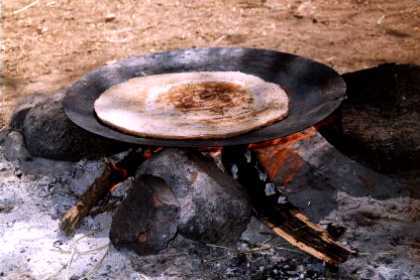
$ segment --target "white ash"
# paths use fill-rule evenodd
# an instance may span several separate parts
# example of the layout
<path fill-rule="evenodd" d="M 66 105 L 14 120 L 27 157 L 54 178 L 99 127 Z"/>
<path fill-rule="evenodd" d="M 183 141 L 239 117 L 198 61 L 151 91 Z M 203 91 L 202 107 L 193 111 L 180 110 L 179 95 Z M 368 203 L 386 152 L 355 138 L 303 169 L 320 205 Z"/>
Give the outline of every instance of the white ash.
<path fill-rule="evenodd" d="M 246 162 L 249 163 L 250 163 L 252 158 L 251 151 L 249 150 L 247 150 L 244 155 L 246 159 Z"/>
<path fill-rule="evenodd" d="M 258 168 L 258 172 L 260 181 L 264 182 L 266 181 L 268 177 L 267 174 L 259 169 Z"/>
<path fill-rule="evenodd" d="M 286 204 L 288 202 L 286 197 L 284 196 L 279 196 L 277 202 L 279 204 Z"/>
<path fill-rule="evenodd" d="M 233 164 L 235 165 L 232 165 L 231 170 L 232 177 L 236 180 L 238 178 L 238 174 L 239 170 L 237 165 Z"/>
<path fill-rule="evenodd" d="M 276 186 L 272 183 L 266 183 L 265 186 L 265 195 L 268 196 L 275 195 L 277 193 L 276 190 Z"/>
<path fill-rule="evenodd" d="M 94 268 L 107 248 L 101 248 L 109 243 L 108 232 L 111 219 L 110 213 L 98 215 L 95 219 L 87 218 L 76 235 L 71 238 L 63 237 L 58 228 L 58 218 L 76 202 L 75 195 L 72 195 L 68 185 L 62 185 L 60 181 L 53 177 L 42 176 L 38 178 L 31 175 L 24 175 L 19 179 L 14 174 L 12 164 L 5 161 L 1 153 L 0 156 L 1 166 L 7 168 L 0 168 L 1 177 L 0 188 L 0 208 L 9 210 L 0 212 L 2 222 L 0 226 L 0 273 L 7 279 L 12 279 L 19 274 L 29 275 L 34 279 L 68 279 L 73 275 L 84 275 Z M 120 276 L 124 279 L 128 279 L 130 272 L 135 273 L 130 267 L 130 262 L 126 255 L 112 249 L 104 260 L 100 268 L 92 279 L 103 279 L 100 275 L 105 273 L 116 276 Z M 85 252 L 97 248 L 101 249 L 83 254 L 78 252 Z M 112 264 L 112 269 L 107 272 L 107 265 Z M 70 263 L 73 250 L 75 259 Z M 89 235 L 92 231 L 94 235 Z"/>

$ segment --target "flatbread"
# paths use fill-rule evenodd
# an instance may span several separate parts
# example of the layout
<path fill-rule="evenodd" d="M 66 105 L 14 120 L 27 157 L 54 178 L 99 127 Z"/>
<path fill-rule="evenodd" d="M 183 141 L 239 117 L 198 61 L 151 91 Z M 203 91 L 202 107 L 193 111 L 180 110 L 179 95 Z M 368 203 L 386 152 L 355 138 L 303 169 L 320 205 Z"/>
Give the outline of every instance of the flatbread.
<path fill-rule="evenodd" d="M 167 139 L 219 139 L 235 136 L 276 122 L 286 117 L 288 110 L 288 98 L 286 93 L 279 85 L 265 81 L 259 77 L 239 72 L 186 72 L 184 73 L 163 74 L 134 78 L 113 86 L 104 92 L 94 103 L 94 109 L 99 119 L 106 124 L 120 131 L 138 136 Z"/>

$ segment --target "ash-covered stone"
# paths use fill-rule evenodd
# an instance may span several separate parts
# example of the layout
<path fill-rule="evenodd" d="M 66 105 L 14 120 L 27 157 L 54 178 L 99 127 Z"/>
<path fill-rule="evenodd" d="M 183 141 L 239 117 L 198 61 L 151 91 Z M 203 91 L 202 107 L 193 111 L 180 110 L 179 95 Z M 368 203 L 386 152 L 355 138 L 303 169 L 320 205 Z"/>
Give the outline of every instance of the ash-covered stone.
<path fill-rule="evenodd" d="M 178 232 L 188 238 L 209 243 L 226 244 L 237 241 L 240 235 L 245 229 L 251 214 L 251 209 L 246 195 L 237 182 L 217 168 L 213 161 L 205 158 L 200 154 L 190 151 L 175 149 L 166 149 L 158 155 L 147 161 L 140 167 L 138 175 L 147 174 L 162 178 L 172 190 L 180 204 L 180 214 L 178 224 Z"/>
<path fill-rule="evenodd" d="M 3 149 L 5 158 L 14 163 L 15 175 L 22 175 L 22 173 L 29 174 L 36 176 L 47 176 L 56 177 L 71 172 L 75 172 L 71 162 L 53 160 L 44 158 L 34 157 L 27 150 L 22 132 L 15 130 L 7 130 L 7 133 L 4 133 L 3 137 Z M 78 185 L 79 189 L 82 185 L 84 188 L 87 184 L 80 184 L 79 180 Z M 95 175 L 93 174 L 87 174 L 84 172 L 85 177 Z M 97 161 L 92 161 L 91 164 L 92 164 Z"/>
<path fill-rule="evenodd" d="M 26 161 L 31 159 L 31 156 L 27 150 L 24 143 L 24 139 L 23 134 L 17 131 L 10 130 L 5 137 L 5 141 L 4 145 L 5 149 L 5 157 L 10 161 Z"/>
<path fill-rule="evenodd" d="M 32 156 L 42 157 L 51 159 L 76 161 L 82 158 L 93 158 L 114 153 L 127 148 L 127 146 L 118 142 L 112 141 L 85 131 L 74 124 L 67 118 L 62 105 L 63 93 L 59 92 L 53 96 L 40 101 L 34 106 L 23 107 L 16 112 L 11 122 L 12 126 L 23 130 L 26 146 Z"/>

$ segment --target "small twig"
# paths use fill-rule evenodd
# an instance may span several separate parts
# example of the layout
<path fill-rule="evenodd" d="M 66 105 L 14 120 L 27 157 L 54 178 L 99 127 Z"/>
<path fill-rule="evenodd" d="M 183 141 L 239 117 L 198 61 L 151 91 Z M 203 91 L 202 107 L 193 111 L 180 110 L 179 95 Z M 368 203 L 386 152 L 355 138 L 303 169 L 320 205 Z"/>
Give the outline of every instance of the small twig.
<path fill-rule="evenodd" d="M 235 251 L 236 249 L 223 246 L 212 244 L 208 243 L 204 244 L 209 247 L 216 248 L 224 249 L 230 251 Z"/>
<path fill-rule="evenodd" d="M 144 274 L 140 273 L 139 274 L 140 278 L 146 280 L 151 280 L 151 278 L 150 278 Z"/>
<path fill-rule="evenodd" d="M 212 42 L 211 41 L 211 45 L 217 45 L 221 42 L 228 36 L 225 35 L 223 35 L 217 38 L 217 39 Z"/>
<path fill-rule="evenodd" d="M 64 279 L 70 279 L 69 275 L 70 271 L 70 268 L 75 257 L 78 253 L 77 244 L 83 239 L 89 236 L 94 234 L 94 232 L 89 232 L 89 233 L 80 237 L 73 241 L 73 243 L 71 246 L 71 253 L 70 258 L 68 262 L 65 266 L 66 267 L 65 276 L 66 278 Z"/>
<path fill-rule="evenodd" d="M 13 12 L 14 15 L 24 11 L 35 5 L 40 1 L 38 0 L 36 0 L 32 2 L 26 6 L 24 6 L 24 7 Z"/>
<path fill-rule="evenodd" d="M 92 269 L 92 270 L 87 273 L 84 277 L 85 278 L 89 280 L 94 274 L 94 273 L 98 271 L 107 255 L 108 255 L 109 251 L 109 243 L 105 246 L 106 250 L 104 254 L 100 260 L 98 262 Z M 96 251 L 100 249 L 96 248 L 92 250 L 89 251 Z M 104 248 L 104 246 L 102 246 L 98 248 Z"/>
<path fill-rule="evenodd" d="M 74 248 L 73 247 L 71 255 L 69 260 L 65 266 L 66 270 L 65 271 L 65 279 L 70 279 L 69 275 L 70 273 L 70 268 L 72 264 L 74 258 L 76 254 L 76 249 Z"/>
<path fill-rule="evenodd" d="M 60 253 L 66 254 L 70 254 L 70 257 L 67 263 L 62 266 L 58 271 L 46 277 L 45 280 L 49 280 L 56 279 L 59 274 L 65 269 L 65 279 L 69 279 L 70 269 L 74 259 L 78 257 L 83 255 L 87 255 L 94 252 L 98 252 L 106 248 L 106 252 L 99 261 L 83 278 L 90 279 L 93 275 L 100 267 L 108 253 L 109 249 L 110 243 L 91 249 L 83 251 L 79 251 L 77 246 L 79 242 L 83 239 L 87 237 L 95 234 L 95 231 L 92 231 L 74 240 L 71 246 L 71 250 L 69 251 L 61 248 L 57 248 Z"/>
<path fill-rule="evenodd" d="M 66 267 L 66 265 L 62 265 L 62 267 L 56 272 L 46 277 L 44 280 L 52 280 L 57 279 L 58 275 L 60 275 L 60 274 Z"/>
<path fill-rule="evenodd" d="M 396 253 L 392 251 L 385 251 L 383 252 L 378 252 L 377 255 L 382 255 L 380 256 L 389 255 L 393 255 Z M 358 252 L 358 256 L 371 256 L 375 255 L 375 254 L 367 252 Z"/>
<path fill-rule="evenodd" d="M 205 260 L 202 262 L 208 263 L 217 261 L 225 259 L 229 256 L 228 255 L 224 255 L 224 256 L 212 259 Z"/>

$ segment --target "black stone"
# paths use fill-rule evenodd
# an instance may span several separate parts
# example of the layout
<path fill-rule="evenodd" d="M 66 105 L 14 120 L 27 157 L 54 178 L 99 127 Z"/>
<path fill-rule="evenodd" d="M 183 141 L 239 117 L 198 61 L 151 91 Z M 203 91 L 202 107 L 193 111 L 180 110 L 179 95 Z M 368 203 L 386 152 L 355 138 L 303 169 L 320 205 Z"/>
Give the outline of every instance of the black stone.
<path fill-rule="evenodd" d="M 96 135 L 88 132 L 80 128 L 68 119 L 63 109 L 62 102 L 63 94 L 58 94 L 49 98 L 31 108 L 25 113 L 23 112 L 15 114 L 15 119 L 11 121 L 16 127 L 20 127 L 20 122 L 23 114 L 24 118 L 22 127 L 26 145 L 28 150 L 32 156 L 61 160 L 77 161 L 83 158 L 98 158 L 102 156 L 115 153 L 128 148 L 128 146 Z"/>
<path fill-rule="evenodd" d="M 14 109 L 9 125 L 10 128 L 14 130 L 22 130 L 25 118 L 30 109 L 43 102 L 49 99 L 63 99 L 63 92 L 59 91 L 59 92 L 50 97 L 48 95 L 40 93 L 34 93 L 19 100 L 18 104 Z"/>
<path fill-rule="evenodd" d="M 331 119 L 334 125 L 321 128 L 321 133 L 338 149 L 350 157 L 379 172 L 390 173 L 418 168 L 418 162 L 420 162 L 420 66 L 414 65 L 406 65 L 386 64 L 372 68 L 343 75 L 348 87 L 347 93 L 348 99 L 343 102 L 341 107 Z"/>
<path fill-rule="evenodd" d="M 166 149 L 158 155 L 147 161 L 140 168 L 139 175 L 148 174 L 162 178 L 174 193 L 180 204 L 180 217 L 178 224 L 179 233 L 190 239 L 207 243 L 226 244 L 237 241 L 249 222 L 251 211 L 247 196 L 239 184 L 229 176 L 217 168 L 213 161 L 205 158 L 197 152 L 174 149 Z"/>
<path fill-rule="evenodd" d="M 143 255 L 154 254 L 167 247 L 168 243 L 176 236 L 180 207 L 179 203 L 170 188 L 166 185 L 164 181 L 156 177 L 150 176 L 140 176 L 136 181 L 130 190 L 127 197 L 119 207 L 113 217 L 110 234 L 110 238 L 113 244 L 117 247 L 126 247 L 133 248 L 138 254 Z"/>

